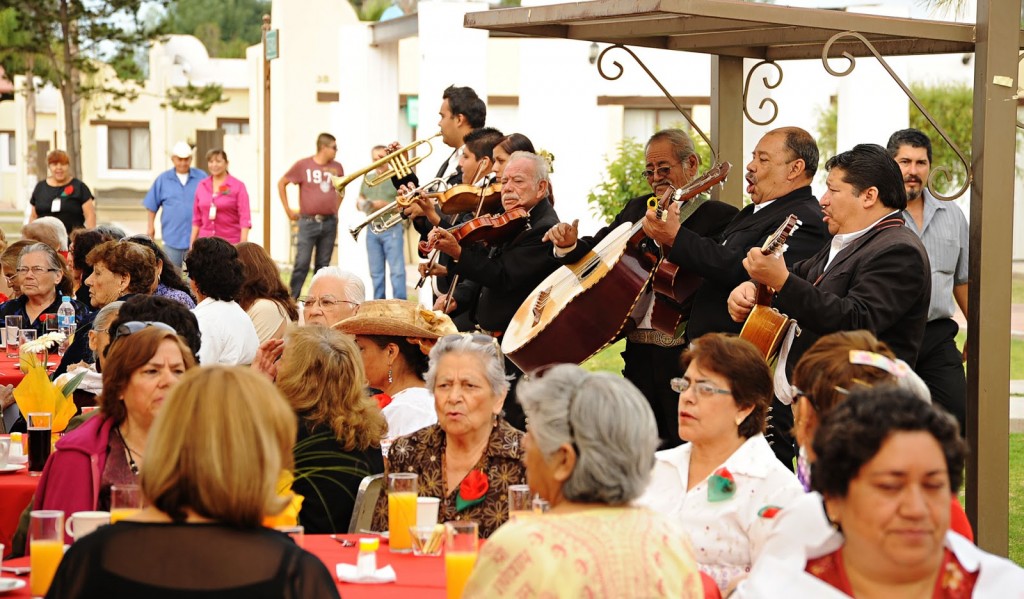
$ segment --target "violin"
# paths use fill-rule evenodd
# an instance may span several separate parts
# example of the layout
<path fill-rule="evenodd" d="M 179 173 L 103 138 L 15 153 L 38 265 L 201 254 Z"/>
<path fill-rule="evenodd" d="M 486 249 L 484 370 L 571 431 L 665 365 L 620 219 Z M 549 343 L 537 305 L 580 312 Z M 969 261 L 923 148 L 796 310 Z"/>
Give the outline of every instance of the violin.
<path fill-rule="evenodd" d="M 484 188 L 468 184 L 457 185 L 444 192 L 435 195 L 442 213 L 451 215 L 476 210 L 483 196 L 483 207 L 482 212 L 493 212 L 499 210 L 501 198 L 501 183 L 493 183 Z"/>
<path fill-rule="evenodd" d="M 448 230 L 461 246 L 476 243 L 485 243 L 493 246 L 509 241 L 529 227 L 529 212 L 525 208 L 517 207 L 499 215 L 488 215 L 480 216 Z M 425 253 L 434 250 L 427 264 L 433 265 L 439 252 L 424 241 L 420 243 L 420 249 Z M 425 283 L 426 276 L 422 276 L 416 286 L 417 290 Z"/>

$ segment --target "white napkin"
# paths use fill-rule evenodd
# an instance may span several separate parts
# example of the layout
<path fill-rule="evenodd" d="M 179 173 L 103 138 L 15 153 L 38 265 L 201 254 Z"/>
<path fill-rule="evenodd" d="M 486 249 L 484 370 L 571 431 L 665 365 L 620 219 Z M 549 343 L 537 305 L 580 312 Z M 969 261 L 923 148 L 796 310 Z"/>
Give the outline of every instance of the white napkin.
<path fill-rule="evenodd" d="M 339 580 L 343 582 L 361 584 L 380 584 L 394 582 L 396 579 L 396 575 L 393 569 L 390 565 L 377 569 L 375 573 L 371 576 L 361 578 L 357 576 L 357 569 L 354 564 L 342 563 L 336 564 L 336 573 Z"/>

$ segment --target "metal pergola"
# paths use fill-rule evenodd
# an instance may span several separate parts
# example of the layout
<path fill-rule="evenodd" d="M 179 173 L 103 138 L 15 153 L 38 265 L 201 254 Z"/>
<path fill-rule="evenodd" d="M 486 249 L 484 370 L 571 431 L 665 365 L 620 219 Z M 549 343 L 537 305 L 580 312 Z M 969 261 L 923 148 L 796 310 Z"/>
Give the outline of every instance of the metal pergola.
<path fill-rule="evenodd" d="M 711 54 L 711 140 L 721 159 L 743 165 L 743 139 L 741 114 L 745 114 L 744 57 L 772 62 L 790 59 L 822 58 L 827 72 L 842 76 L 854 68 L 854 57 L 876 57 L 885 66 L 882 56 L 952 53 L 975 53 L 973 144 L 967 179 L 971 189 L 968 375 L 968 426 L 967 511 L 982 549 L 1005 556 L 1008 548 L 1009 357 L 1010 299 L 1017 78 L 1020 49 L 1024 48 L 1024 31 L 1020 31 L 1021 0 L 978 0 L 976 25 L 877 16 L 833 10 L 797 8 L 729 0 L 597 0 L 585 2 L 493 10 L 466 14 L 464 26 L 489 30 L 492 34 L 570 39 Z M 741 177 L 733 177 L 719 192 L 721 198 L 737 204 L 742 196 Z"/>

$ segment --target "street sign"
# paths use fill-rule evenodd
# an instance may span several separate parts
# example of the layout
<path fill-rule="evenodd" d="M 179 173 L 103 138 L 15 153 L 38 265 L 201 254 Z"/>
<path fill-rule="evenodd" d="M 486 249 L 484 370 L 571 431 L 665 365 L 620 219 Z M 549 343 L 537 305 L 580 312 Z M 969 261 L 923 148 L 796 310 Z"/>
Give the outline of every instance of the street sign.
<path fill-rule="evenodd" d="M 279 30 L 268 30 L 266 33 L 264 46 L 265 50 L 265 60 L 272 60 L 279 57 L 279 51 L 278 36 Z"/>
<path fill-rule="evenodd" d="M 409 126 L 413 128 L 417 128 L 419 124 L 418 121 L 419 114 L 418 113 L 418 96 L 408 96 L 406 104 L 406 116 Z"/>

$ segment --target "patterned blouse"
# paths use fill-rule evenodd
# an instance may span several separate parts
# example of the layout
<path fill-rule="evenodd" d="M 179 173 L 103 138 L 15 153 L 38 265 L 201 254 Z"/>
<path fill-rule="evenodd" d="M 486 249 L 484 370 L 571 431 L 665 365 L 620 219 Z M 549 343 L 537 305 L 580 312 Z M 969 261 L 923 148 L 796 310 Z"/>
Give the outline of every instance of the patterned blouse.
<path fill-rule="evenodd" d="M 458 513 L 455 501 L 459 491 L 457 484 L 450 495 L 444 495 L 443 455 L 446 447 L 446 434 L 437 423 L 396 440 L 389 450 L 389 472 L 416 472 L 419 476 L 419 497 L 442 497 L 438 521 L 469 520 L 478 522 L 480 538 L 486 538 L 507 520 L 508 505 L 507 490 L 509 485 L 526 483 L 522 444 L 523 434 L 501 419 L 492 429 L 488 444 L 480 461 L 474 468 L 483 470 L 487 474 L 488 488 L 483 502 L 468 507 Z M 387 530 L 388 508 L 386 493 L 382 493 L 377 503 L 373 521 L 373 530 Z"/>

